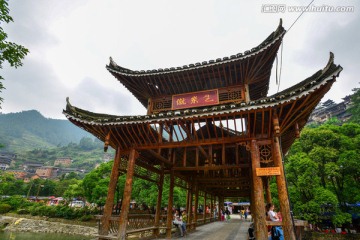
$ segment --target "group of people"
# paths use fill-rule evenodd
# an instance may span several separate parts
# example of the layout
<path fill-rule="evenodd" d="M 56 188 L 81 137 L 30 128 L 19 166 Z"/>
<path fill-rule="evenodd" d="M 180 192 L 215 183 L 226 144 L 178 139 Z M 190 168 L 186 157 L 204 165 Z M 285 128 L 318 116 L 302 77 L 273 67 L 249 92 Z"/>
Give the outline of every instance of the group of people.
<path fill-rule="evenodd" d="M 183 210 L 180 214 L 180 210 L 176 210 L 174 215 L 173 224 L 178 228 L 180 232 L 182 238 L 186 232 L 186 228 L 187 216 L 186 210 Z"/>
<path fill-rule="evenodd" d="M 247 207 L 246 209 L 242 209 L 239 211 L 240 215 L 240 219 L 243 219 L 243 217 L 246 221 L 249 214 L 249 208 Z"/>

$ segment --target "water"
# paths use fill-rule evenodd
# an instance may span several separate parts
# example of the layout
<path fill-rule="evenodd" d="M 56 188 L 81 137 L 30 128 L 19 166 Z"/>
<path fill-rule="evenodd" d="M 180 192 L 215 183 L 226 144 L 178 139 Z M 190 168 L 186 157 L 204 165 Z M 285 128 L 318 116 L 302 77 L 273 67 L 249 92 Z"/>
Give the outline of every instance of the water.
<path fill-rule="evenodd" d="M 75 235 L 57 234 L 37 233 L 19 232 L 0 232 L 0 240 L 91 240 L 95 238 L 93 237 L 77 236 Z"/>

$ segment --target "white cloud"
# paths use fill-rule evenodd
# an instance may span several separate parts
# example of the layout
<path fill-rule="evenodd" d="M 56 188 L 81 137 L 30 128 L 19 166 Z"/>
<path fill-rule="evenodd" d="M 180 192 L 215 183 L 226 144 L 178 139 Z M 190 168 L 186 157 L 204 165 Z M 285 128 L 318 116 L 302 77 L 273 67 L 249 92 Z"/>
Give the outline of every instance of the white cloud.
<path fill-rule="evenodd" d="M 177 66 L 223 57 L 242 52 L 258 45 L 277 27 L 280 18 L 283 18 L 283 24 L 287 30 L 301 13 L 263 13 L 261 9 L 267 1 L 160 1 L 75 0 L 37 0 L 35 5 L 32 1 L 10 1 L 10 13 L 16 22 L 5 27 L 11 40 L 26 46 L 32 51 L 27 57 L 22 68 L 16 69 L 4 68 L 5 85 L 7 89 L 1 94 L 5 100 L 2 106 L 4 112 L 13 112 L 30 109 L 38 109 L 45 117 L 64 118 L 61 112 L 66 103 L 65 98 L 69 95 L 72 105 L 94 112 L 122 115 L 145 114 L 145 110 L 137 101 L 105 68 L 110 56 L 120 65 L 132 69 L 153 69 Z M 338 81 L 326 97 L 338 101 L 346 95 L 351 93 L 351 89 L 358 86 L 359 69 L 356 64 L 359 60 L 359 48 L 356 43 L 359 42 L 359 4 L 355 1 L 314 1 L 314 5 L 355 6 L 354 13 L 304 13 L 284 38 L 282 73 L 280 91 L 299 82 L 325 66 L 330 51 L 335 52 L 335 62 L 343 66 L 344 70 Z M 277 92 L 273 70 L 269 94 Z M 311 1 L 292 1 L 291 4 L 305 6 Z M 289 1 L 281 1 L 277 3 L 289 5 Z"/>

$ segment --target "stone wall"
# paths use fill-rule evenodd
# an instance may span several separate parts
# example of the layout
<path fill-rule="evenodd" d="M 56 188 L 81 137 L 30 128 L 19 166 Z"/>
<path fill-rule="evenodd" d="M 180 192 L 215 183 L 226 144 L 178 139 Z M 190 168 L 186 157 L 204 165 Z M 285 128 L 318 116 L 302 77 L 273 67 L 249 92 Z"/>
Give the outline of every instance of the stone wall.
<path fill-rule="evenodd" d="M 21 232 L 44 233 L 57 233 L 73 235 L 93 236 L 95 237 L 98 233 L 97 228 L 78 225 L 60 223 L 58 222 L 53 222 L 42 220 L 38 220 L 22 218 L 17 218 L 4 216 L 0 217 L 0 228 L 3 228 L 4 231 L 15 232 Z"/>

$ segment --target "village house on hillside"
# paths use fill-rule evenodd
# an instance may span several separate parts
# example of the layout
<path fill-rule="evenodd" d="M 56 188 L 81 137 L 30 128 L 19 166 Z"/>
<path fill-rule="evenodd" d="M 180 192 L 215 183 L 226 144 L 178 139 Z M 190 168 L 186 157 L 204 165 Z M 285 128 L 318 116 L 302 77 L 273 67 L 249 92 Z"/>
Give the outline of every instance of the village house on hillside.
<path fill-rule="evenodd" d="M 36 169 L 36 173 L 39 177 L 44 179 L 53 178 L 57 176 L 57 174 L 58 168 L 55 168 L 51 166 L 44 166 Z"/>
<path fill-rule="evenodd" d="M 35 173 L 37 169 L 38 168 L 43 167 L 44 164 L 43 163 L 35 162 L 25 162 L 22 166 L 24 171 L 26 171 L 28 173 Z"/>
<path fill-rule="evenodd" d="M 71 166 L 72 160 L 70 157 L 60 157 L 62 158 L 57 158 L 54 163 L 54 166 L 58 166 L 69 167 Z"/>
<path fill-rule="evenodd" d="M 328 100 L 319 104 L 318 105 L 309 117 L 308 124 L 313 123 L 323 123 L 331 118 L 335 117 L 341 121 L 341 122 L 345 122 L 346 121 L 351 117 L 351 113 L 350 113 L 346 110 L 348 109 L 351 102 L 351 95 L 347 95 L 349 96 L 344 97 L 342 102 L 338 103 L 336 103 L 332 100 Z"/>
<path fill-rule="evenodd" d="M 16 156 L 15 154 L 5 152 L 1 152 L 0 155 L 0 170 L 7 170 L 10 166 L 12 161 L 15 160 Z"/>
<path fill-rule="evenodd" d="M 21 170 L 7 170 L 7 173 L 13 174 L 16 179 L 24 179 L 26 175 L 26 172 Z"/>

